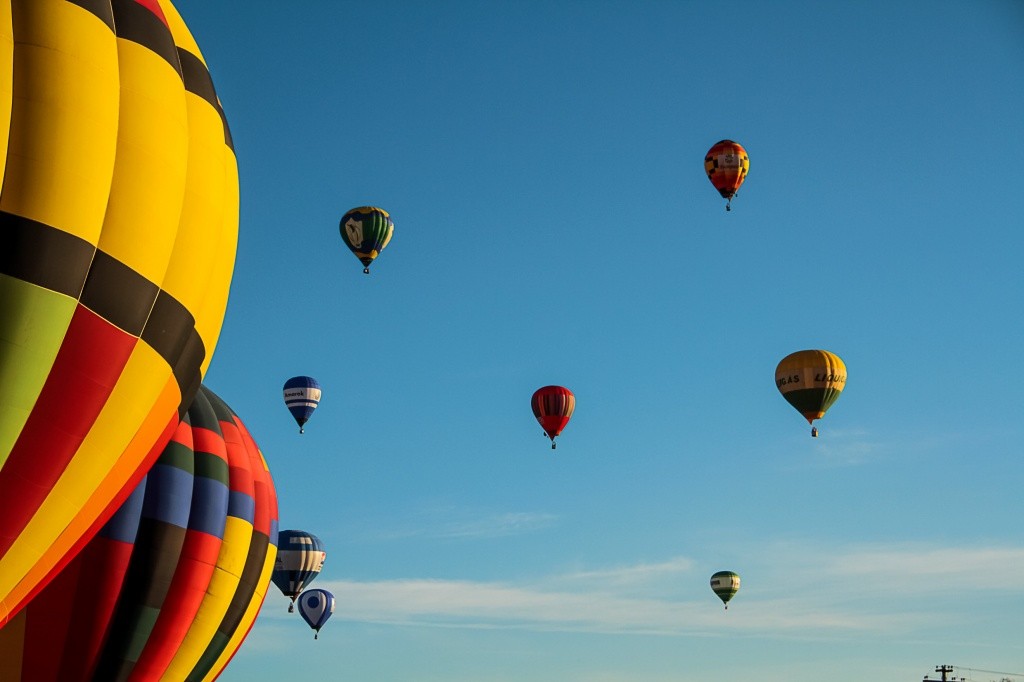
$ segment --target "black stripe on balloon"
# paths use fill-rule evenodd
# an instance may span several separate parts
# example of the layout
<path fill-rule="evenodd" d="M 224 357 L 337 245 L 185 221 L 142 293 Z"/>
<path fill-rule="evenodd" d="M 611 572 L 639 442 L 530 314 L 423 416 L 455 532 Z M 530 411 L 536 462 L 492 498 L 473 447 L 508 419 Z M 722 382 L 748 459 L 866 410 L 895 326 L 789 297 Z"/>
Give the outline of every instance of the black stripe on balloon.
<path fill-rule="evenodd" d="M 97 17 L 105 23 L 112 32 L 114 31 L 114 18 L 111 6 L 110 0 L 66 0 L 71 4 L 79 6 Z"/>
<path fill-rule="evenodd" d="M 234 150 L 231 134 L 224 111 L 216 94 L 212 78 L 206 66 L 199 57 L 179 46 L 178 51 L 178 58 L 181 65 L 184 84 L 186 90 L 200 97 L 206 101 L 218 112 L 223 125 L 225 145 Z"/>
<path fill-rule="evenodd" d="M 202 361 L 202 356 L 197 361 L 194 355 L 194 336 L 198 337 L 195 327 L 195 319 L 186 307 L 162 289 L 157 295 L 145 326 L 141 331 L 140 337 L 170 363 L 180 386 L 184 384 L 178 367 L 183 361 L 197 369 Z M 177 363 L 172 362 L 171 358 L 179 358 Z"/>
<path fill-rule="evenodd" d="M 82 292 L 96 249 L 94 245 L 74 235 L 52 228 L 45 224 L 0 210 L 0 273 L 78 299 Z"/>
<path fill-rule="evenodd" d="M 81 303 L 88 308 L 100 314 L 107 320 L 130 335 L 137 337 L 141 336 L 154 305 L 159 289 L 156 285 L 148 281 L 126 265 L 104 252 L 97 250 L 80 299 Z"/>
<path fill-rule="evenodd" d="M 178 415 L 182 416 L 199 388 L 201 381 L 200 368 L 207 351 L 195 326 L 195 319 L 184 305 L 131 268 L 79 237 L 27 218 L 0 211 L 0 273 L 76 299 L 102 318 L 151 346 L 171 368 L 182 397 Z"/>
<path fill-rule="evenodd" d="M 171 368 L 182 395 L 182 401 L 179 407 L 179 416 L 183 415 L 201 387 L 202 379 L 200 368 L 202 362 L 206 355 L 205 347 L 197 331 L 192 329 L 184 350 L 177 363 Z"/>
<path fill-rule="evenodd" d="M 259 582 L 270 543 L 268 536 L 262 533 L 253 532 L 246 561 L 235 593 L 215 636 L 195 667 L 188 676 L 189 681 L 203 679 L 213 666 L 230 641 L 231 634 L 235 632 L 250 604 Z"/>
<path fill-rule="evenodd" d="M 218 630 L 227 633 L 234 632 L 237 628 L 250 604 L 259 584 L 269 546 L 269 537 L 261 532 L 253 532 L 245 566 L 242 572 L 237 590 Z"/>
<path fill-rule="evenodd" d="M 112 0 L 115 32 L 118 37 L 137 43 L 150 50 L 168 62 L 180 76 L 181 69 L 172 35 L 166 24 L 151 10 L 135 0 Z"/>
<path fill-rule="evenodd" d="M 154 519 L 143 517 L 140 522 L 139 530 L 102 656 L 93 678 L 99 680 L 126 680 L 142 647 L 148 639 L 171 584 L 185 538 L 186 529 Z"/>
<path fill-rule="evenodd" d="M 223 437 L 219 419 L 216 413 L 212 398 L 214 394 L 206 386 L 201 386 L 188 410 L 188 417 L 193 428 L 199 428 L 211 431 L 219 436 Z"/>

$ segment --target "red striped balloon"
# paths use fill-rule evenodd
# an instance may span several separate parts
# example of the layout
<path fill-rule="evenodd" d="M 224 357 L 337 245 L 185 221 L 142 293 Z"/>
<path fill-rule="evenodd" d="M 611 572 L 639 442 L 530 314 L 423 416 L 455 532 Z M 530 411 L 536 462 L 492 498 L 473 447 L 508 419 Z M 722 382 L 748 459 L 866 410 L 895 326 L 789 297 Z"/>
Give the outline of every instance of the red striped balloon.
<path fill-rule="evenodd" d="M 137 680 L 211 680 L 223 669 L 251 626 L 266 593 L 276 551 L 276 496 L 264 459 L 239 420 L 216 395 L 203 386 L 154 467 L 114 516 L 71 563 L 0 632 L 0 679 L 21 682 L 106 679 Z"/>
<path fill-rule="evenodd" d="M 556 447 L 554 439 L 560 435 L 572 416 L 575 406 L 575 395 L 568 389 L 561 386 L 552 385 L 540 388 L 532 395 L 531 406 L 534 414 L 544 431 L 546 436 L 551 439 L 552 449 Z"/>

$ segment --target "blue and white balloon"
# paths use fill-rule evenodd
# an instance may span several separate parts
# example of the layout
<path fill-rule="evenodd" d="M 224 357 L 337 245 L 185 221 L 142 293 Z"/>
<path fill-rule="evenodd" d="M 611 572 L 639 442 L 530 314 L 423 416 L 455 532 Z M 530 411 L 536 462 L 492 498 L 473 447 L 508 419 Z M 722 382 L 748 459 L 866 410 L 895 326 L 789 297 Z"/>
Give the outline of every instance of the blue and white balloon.
<path fill-rule="evenodd" d="M 283 395 L 285 404 L 300 427 L 299 432 L 304 433 L 304 425 L 309 419 L 317 407 L 322 393 L 320 384 L 314 378 L 307 376 L 298 376 L 290 379 L 284 384 Z"/>
<path fill-rule="evenodd" d="M 331 592 L 321 589 L 311 589 L 302 593 L 299 598 L 299 611 L 304 620 L 316 631 L 314 639 L 318 639 L 319 631 L 334 612 L 335 598 Z"/>
<path fill-rule="evenodd" d="M 300 530 L 281 530 L 278 534 L 278 549 L 272 579 L 283 594 L 291 600 L 287 611 L 294 612 L 294 603 L 298 596 L 321 571 L 326 557 L 323 543 L 316 535 Z"/>

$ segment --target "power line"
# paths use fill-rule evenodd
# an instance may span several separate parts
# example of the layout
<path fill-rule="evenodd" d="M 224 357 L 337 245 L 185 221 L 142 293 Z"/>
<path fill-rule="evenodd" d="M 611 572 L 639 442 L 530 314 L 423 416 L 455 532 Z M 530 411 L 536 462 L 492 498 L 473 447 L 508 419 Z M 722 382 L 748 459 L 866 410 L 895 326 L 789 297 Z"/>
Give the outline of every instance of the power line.
<path fill-rule="evenodd" d="M 981 669 L 976 669 L 964 666 L 951 665 L 950 667 L 962 670 L 985 673 L 1020 677 L 1024 677 L 1024 673 L 1016 673 L 1001 671 L 997 671 Z"/>

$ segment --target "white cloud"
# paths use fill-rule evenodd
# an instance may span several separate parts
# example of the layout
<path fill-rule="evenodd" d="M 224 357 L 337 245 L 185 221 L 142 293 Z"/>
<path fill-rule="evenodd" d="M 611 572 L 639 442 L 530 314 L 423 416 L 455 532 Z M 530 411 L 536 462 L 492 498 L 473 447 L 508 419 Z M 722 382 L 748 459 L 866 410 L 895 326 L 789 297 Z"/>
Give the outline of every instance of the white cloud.
<path fill-rule="evenodd" d="M 971 594 L 981 576 L 986 580 L 999 573 L 993 569 L 1024 566 L 1024 547 L 953 547 L 881 545 L 842 549 L 792 543 L 764 548 L 727 614 L 710 590 L 705 573 L 688 557 L 676 557 L 660 562 L 561 572 L 527 582 L 505 581 L 486 582 L 415 578 L 380 581 L 318 581 L 318 585 L 334 592 L 339 604 L 335 617 L 351 621 L 412 626 L 525 629 L 675 636 L 756 635 L 814 640 L 843 636 L 854 631 L 909 637 L 955 609 L 948 599 L 951 593 Z M 1008 571 L 998 584 L 1004 593 L 1024 593 L 1024 571 Z M 918 598 L 908 599 L 908 589 Z"/>
<path fill-rule="evenodd" d="M 1024 590 L 1024 548 L 1010 547 L 975 547 L 945 548 L 911 544 L 897 548 L 885 546 L 868 546 L 831 557 L 825 562 L 827 570 L 836 576 L 860 578 L 876 578 L 898 581 L 903 591 L 928 592 L 958 588 L 962 589 L 975 588 L 980 585 L 1006 590 Z M 891 581 L 885 585 L 891 589 Z"/>

